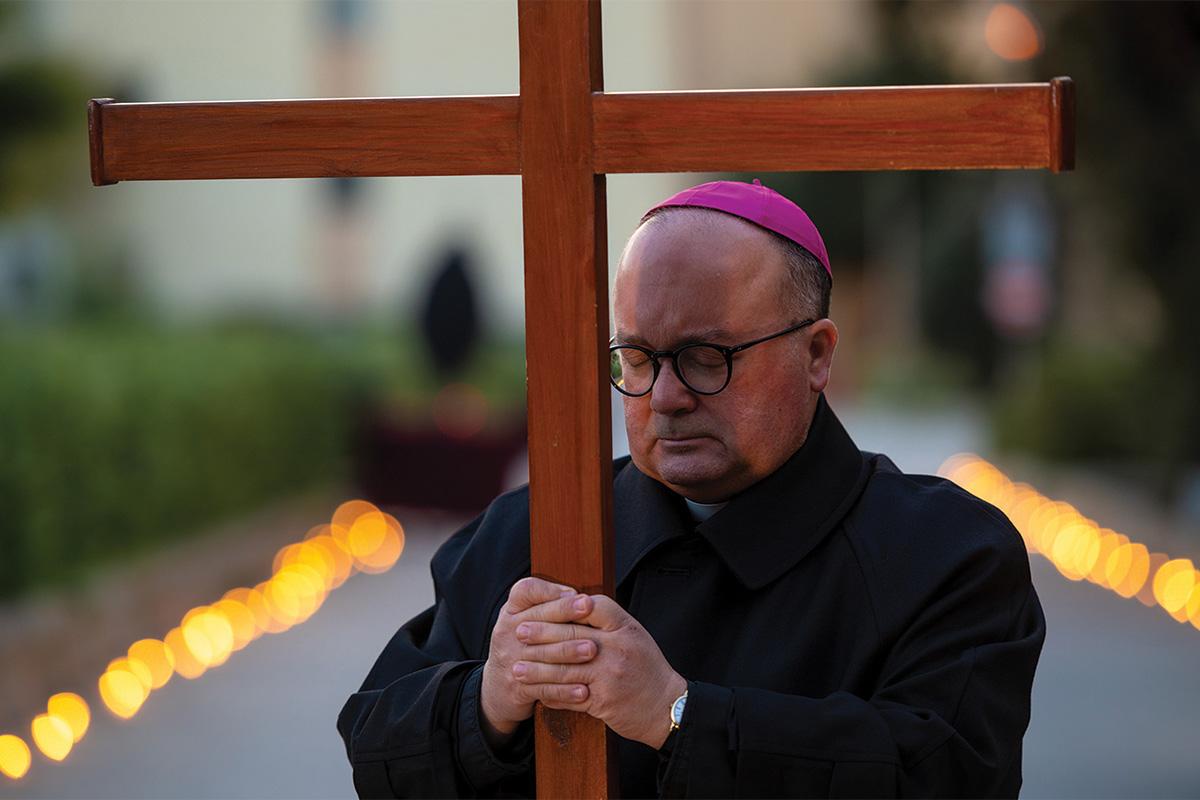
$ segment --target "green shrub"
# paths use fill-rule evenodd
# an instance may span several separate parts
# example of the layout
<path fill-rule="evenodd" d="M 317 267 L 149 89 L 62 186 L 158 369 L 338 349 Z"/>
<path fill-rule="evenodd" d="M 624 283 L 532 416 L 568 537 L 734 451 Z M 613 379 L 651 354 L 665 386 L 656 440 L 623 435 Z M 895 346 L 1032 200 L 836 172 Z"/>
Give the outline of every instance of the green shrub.
<path fill-rule="evenodd" d="M 275 337 L 92 331 L 7 334 L 0 341 L 0 593 L 10 595 L 35 584 L 69 578 L 95 562 L 183 536 L 204 524 L 274 497 L 339 478 L 345 470 L 345 447 L 357 389 L 348 370 L 304 341 Z"/>
<path fill-rule="evenodd" d="M 1011 379 L 994 408 L 994 428 L 997 444 L 1002 448 L 1020 450 L 1054 460 L 1110 461 L 1151 456 L 1154 446 L 1153 421 L 1147 418 L 1147 409 L 1156 405 L 1153 397 L 1147 397 L 1147 358 L 1129 351 L 1060 346 L 1051 349 L 1036 365 Z"/>
<path fill-rule="evenodd" d="M 352 428 L 365 408 L 389 401 L 420 410 L 438 388 L 422 361 L 417 341 L 391 331 L 325 333 L 243 326 L 193 332 L 107 326 L 0 331 L 0 596 L 11 596 L 37 585 L 71 580 L 99 562 L 163 545 L 275 498 L 347 479 Z M 463 378 L 478 386 L 501 416 L 518 414 L 525 388 L 520 343 L 486 343 Z"/>

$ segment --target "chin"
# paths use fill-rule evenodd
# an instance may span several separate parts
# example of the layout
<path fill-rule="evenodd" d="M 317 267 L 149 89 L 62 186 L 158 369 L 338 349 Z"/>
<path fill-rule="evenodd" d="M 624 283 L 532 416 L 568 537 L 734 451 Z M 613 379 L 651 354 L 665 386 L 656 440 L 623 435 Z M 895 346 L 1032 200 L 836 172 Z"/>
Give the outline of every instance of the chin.
<path fill-rule="evenodd" d="M 709 459 L 690 459 L 677 457 L 659 458 L 654 466 L 656 478 L 676 492 L 698 499 L 695 495 L 711 492 L 713 487 L 729 480 L 729 470 L 727 465 L 714 463 Z"/>

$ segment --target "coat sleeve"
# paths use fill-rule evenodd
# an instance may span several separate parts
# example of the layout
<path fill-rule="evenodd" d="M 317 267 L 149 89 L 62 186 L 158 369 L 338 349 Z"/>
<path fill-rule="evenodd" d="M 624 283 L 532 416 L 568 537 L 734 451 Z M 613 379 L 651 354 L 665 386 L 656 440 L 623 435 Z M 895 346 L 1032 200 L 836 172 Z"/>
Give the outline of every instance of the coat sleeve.
<path fill-rule="evenodd" d="M 1017 797 L 1021 781 L 1021 742 L 1029 720 L 1031 684 L 1045 634 L 1045 619 L 1030 580 L 1027 553 L 1010 525 L 1003 540 L 973 551 L 932 588 L 927 602 L 889 649 L 873 691 L 862 697 L 842 690 L 824 697 L 805 697 L 757 689 L 691 683 L 683 725 L 660 784 L 661 794 L 670 797 L 796 796 L 821 797 Z"/>
<path fill-rule="evenodd" d="M 359 690 L 349 698 L 338 717 L 337 726 L 351 764 L 355 789 L 360 797 L 441 797 L 530 795 L 532 790 L 532 745 L 529 731 L 520 731 L 513 747 L 499 755 L 489 748 L 479 727 L 479 691 L 487 644 L 488 612 L 498 607 L 508 588 L 471 574 L 469 546 L 480 523 L 478 519 L 447 542 L 434 559 L 435 604 L 400 628 L 384 648 Z"/>

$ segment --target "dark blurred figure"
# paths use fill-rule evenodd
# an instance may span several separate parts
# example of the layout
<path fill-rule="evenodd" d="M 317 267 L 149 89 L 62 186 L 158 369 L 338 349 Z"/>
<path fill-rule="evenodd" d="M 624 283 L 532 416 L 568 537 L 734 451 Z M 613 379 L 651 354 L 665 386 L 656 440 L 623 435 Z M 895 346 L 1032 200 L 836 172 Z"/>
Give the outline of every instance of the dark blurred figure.
<path fill-rule="evenodd" d="M 453 244 L 445 254 L 436 270 L 421 315 L 421 328 L 438 379 L 442 382 L 451 380 L 461 373 L 469 361 L 479 341 L 480 323 L 478 306 L 470 272 L 469 255 L 464 247 Z"/>

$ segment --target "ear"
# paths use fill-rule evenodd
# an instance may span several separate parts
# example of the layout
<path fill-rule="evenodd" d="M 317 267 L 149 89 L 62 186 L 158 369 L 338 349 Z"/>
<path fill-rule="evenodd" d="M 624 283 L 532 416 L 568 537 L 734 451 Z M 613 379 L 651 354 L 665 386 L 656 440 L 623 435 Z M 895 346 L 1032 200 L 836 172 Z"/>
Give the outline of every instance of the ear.
<path fill-rule="evenodd" d="M 830 319 L 822 319 L 812 325 L 807 352 L 809 386 L 814 393 L 822 392 L 828 383 L 834 354 L 839 336 L 837 326 Z"/>

